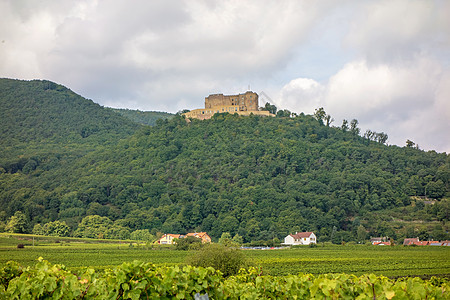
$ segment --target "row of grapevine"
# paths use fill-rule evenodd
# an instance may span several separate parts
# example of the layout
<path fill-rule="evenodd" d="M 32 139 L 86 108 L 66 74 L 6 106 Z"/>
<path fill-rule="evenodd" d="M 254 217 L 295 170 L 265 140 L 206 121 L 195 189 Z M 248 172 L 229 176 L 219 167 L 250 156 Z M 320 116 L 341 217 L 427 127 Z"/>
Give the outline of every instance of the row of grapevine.
<path fill-rule="evenodd" d="M 62 265 L 54 265 L 40 258 L 34 266 L 23 268 L 15 262 L 9 262 L 0 269 L 0 295 L 2 299 L 193 299 L 195 294 L 208 295 L 209 299 L 260 299 L 264 298 L 281 299 L 439 299 L 449 299 L 450 287 L 447 280 L 434 278 L 427 281 L 416 278 L 409 278 L 398 280 L 392 280 L 382 276 L 371 275 L 357 276 L 345 274 L 312 275 L 306 274 L 283 276 L 274 276 L 262 275 L 260 270 L 254 268 L 240 271 L 238 275 L 224 278 L 221 273 L 211 268 L 198 268 L 189 266 L 179 267 L 157 267 L 153 264 L 136 261 L 124 263 L 118 267 L 100 272 L 88 268 L 77 274 L 69 271 Z"/>

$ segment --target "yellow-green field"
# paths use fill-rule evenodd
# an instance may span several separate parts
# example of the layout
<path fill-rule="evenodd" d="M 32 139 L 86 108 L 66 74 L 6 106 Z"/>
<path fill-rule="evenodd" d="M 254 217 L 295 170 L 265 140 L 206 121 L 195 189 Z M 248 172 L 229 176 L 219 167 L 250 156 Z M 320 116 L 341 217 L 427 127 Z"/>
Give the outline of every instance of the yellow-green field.
<path fill-rule="evenodd" d="M 277 275 L 283 275 L 303 273 L 321 274 L 328 273 L 343 273 L 359 275 L 370 273 L 391 277 L 414 276 L 428 277 L 433 275 L 441 277 L 450 277 L 450 247 L 438 247 L 368 246 L 364 245 L 342 246 L 319 246 L 315 248 L 303 247 L 305 248 L 274 250 L 244 250 L 251 266 L 262 267 L 264 274 Z M 158 265 L 179 265 L 184 264 L 187 257 L 193 253 L 186 251 L 178 251 L 168 247 L 147 246 L 143 244 L 139 245 L 130 241 L 117 241 L 61 238 L 35 237 L 33 246 L 33 236 L 0 234 L 0 265 L 4 265 L 8 261 L 12 260 L 24 265 L 33 265 L 40 256 L 53 263 L 63 264 L 72 269 L 76 269 L 89 266 L 98 269 L 103 269 L 112 267 L 128 261 L 138 260 L 152 263 Z M 26 245 L 23 249 L 16 248 L 19 243 Z"/>

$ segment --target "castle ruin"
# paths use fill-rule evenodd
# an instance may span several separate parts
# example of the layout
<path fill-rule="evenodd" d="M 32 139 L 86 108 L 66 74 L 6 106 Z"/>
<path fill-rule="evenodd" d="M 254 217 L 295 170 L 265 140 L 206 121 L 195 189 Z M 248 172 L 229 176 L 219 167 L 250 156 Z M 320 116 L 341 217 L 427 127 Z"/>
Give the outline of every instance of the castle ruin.
<path fill-rule="evenodd" d="M 258 95 L 256 92 L 248 91 L 242 94 L 234 95 L 212 94 L 205 98 L 205 109 L 195 109 L 184 114 L 186 118 L 200 119 L 202 120 L 211 118 L 216 113 L 228 113 L 232 114 L 236 113 L 240 115 L 251 115 L 249 114 L 268 116 L 275 116 L 267 111 L 259 110 Z"/>

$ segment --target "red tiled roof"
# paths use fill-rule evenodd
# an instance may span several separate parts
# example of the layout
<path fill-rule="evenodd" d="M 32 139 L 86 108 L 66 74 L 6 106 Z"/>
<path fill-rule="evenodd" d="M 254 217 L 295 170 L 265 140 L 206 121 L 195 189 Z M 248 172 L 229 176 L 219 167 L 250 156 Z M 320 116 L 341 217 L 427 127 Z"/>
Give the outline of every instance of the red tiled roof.
<path fill-rule="evenodd" d="M 415 244 L 420 241 L 419 240 L 418 238 L 407 238 L 405 239 L 404 240 L 403 245 L 410 245 Z"/>
<path fill-rule="evenodd" d="M 310 236 L 314 233 L 312 232 L 299 232 L 295 234 L 291 234 L 292 237 L 296 239 L 305 238 L 311 237 Z"/>

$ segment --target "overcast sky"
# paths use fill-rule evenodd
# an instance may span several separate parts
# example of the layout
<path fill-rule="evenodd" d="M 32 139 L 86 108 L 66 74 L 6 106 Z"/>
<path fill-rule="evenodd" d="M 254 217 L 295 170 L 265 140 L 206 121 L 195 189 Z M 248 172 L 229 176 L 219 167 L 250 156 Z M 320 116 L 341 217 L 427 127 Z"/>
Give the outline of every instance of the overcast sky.
<path fill-rule="evenodd" d="M 236 94 L 250 89 L 259 93 L 263 90 L 279 108 L 312 115 L 315 108 L 321 107 L 336 120 L 332 125 L 340 126 L 343 119 L 358 119 L 362 133 L 367 129 L 389 134 L 388 143 L 404 146 L 407 138 L 416 142 L 421 149 L 450 153 L 450 1 L 415 1 L 397 0 L 375 1 L 313 1 L 309 0 L 257 1 L 240 1 L 100 0 L 0 0 L 0 77 L 23 79 L 48 79 L 64 85 L 99 104 L 112 107 L 173 112 L 203 107 L 205 96 L 214 93 Z"/>

